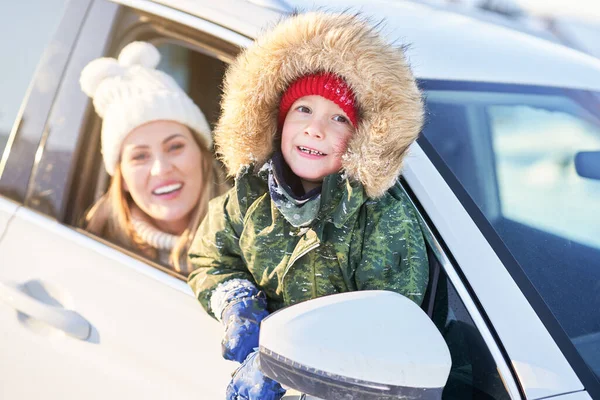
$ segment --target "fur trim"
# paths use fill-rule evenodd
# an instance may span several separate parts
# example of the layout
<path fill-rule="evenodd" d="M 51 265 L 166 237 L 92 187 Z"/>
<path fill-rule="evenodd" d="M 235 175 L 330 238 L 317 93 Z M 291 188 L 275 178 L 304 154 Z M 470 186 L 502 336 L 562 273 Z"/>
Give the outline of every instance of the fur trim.
<path fill-rule="evenodd" d="M 362 183 L 369 197 L 381 197 L 395 182 L 400 173 L 403 160 L 409 146 L 418 137 L 423 121 L 423 107 L 421 95 L 411 71 L 405 60 L 403 51 L 385 42 L 376 29 L 359 16 L 340 13 L 311 12 L 290 17 L 282 21 L 243 52 L 229 68 L 224 83 L 223 111 L 215 132 L 217 151 L 232 177 L 237 175 L 244 166 L 250 164 L 261 166 L 272 155 L 274 138 L 277 134 L 277 114 L 281 95 L 294 80 L 301 76 L 318 72 L 330 72 L 342 76 L 355 93 L 359 111 L 359 123 L 343 157 L 343 167 L 349 177 Z"/>

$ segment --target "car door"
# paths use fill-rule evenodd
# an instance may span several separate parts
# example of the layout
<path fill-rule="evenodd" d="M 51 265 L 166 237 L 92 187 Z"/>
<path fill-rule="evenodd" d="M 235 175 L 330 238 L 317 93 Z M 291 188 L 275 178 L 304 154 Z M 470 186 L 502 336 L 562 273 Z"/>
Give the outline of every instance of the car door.
<path fill-rule="evenodd" d="M 142 16 L 133 10 L 101 0 L 91 2 L 54 100 L 35 159 L 30 160 L 33 167 L 23 206 L 2 205 L 12 217 L 0 243 L 0 399 L 61 398 L 105 399 L 110 398 L 180 399 L 221 398 L 236 364 L 224 360 L 220 353 L 221 326 L 203 311 L 183 278 L 154 262 L 119 248 L 76 227 L 77 210 L 83 210 L 86 198 L 102 189 L 101 168 L 92 161 L 98 159 L 98 122 L 90 111 L 89 102 L 78 86 L 79 73 L 86 63 L 112 49 L 116 52 L 127 42 L 138 39 L 182 44 L 181 28 L 160 17 Z M 198 47 L 205 39 L 218 39 L 206 32 L 196 32 L 196 40 L 181 47 Z M 238 45 L 229 45 L 216 59 L 226 59 L 227 51 L 238 51 Z M 216 96 L 211 102 L 219 105 Z"/>
<path fill-rule="evenodd" d="M 12 217 L 20 205 L 14 202 L 4 198 L 0 197 L 0 238 L 1 238 Z"/>
<path fill-rule="evenodd" d="M 5 301 L 0 306 L 0 354 L 1 398 L 11 399 L 56 398 L 145 398 L 149 399 L 180 398 L 221 398 L 235 364 L 222 360 L 219 343 L 221 330 L 218 324 L 205 314 L 184 282 L 152 267 L 141 261 L 75 231 L 29 209 L 23 208 L 17 211 L 0 244 L 0 298 Z"/>

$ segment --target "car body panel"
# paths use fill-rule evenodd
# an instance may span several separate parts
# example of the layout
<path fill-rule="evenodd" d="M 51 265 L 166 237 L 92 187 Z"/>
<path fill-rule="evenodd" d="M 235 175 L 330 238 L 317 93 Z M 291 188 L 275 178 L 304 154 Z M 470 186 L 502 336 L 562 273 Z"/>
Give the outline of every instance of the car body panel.
<path fill-rule="evenodd" d="M 8 225 L 12 217 L 19 207 L 19 204 L 13 201 L 0 197 L 0 241 L 2 236 Z"/>
<path fill-rule="evenodd" d="M 159 4 L 175 10 L 178 10 L 214 23 L 250 38 L 256 37 L 259 33 L 265 22 L 276 22 L 282 15 L 278 12 L 247 1 L 206 1 L 184 0 L 173 1 L 169 0 L 158 0 L 154 1 L 142 0 L 110 0 L 121 4 L 130 6 L 135 8 L 142 9 L 149 7 L 148 3 Z"/>
<path fill-rule="evenodd" d="M 584 391 L 580 391 L 580 392 L 571 393 L 559 396 L 553 398 L 553 400 L 592 400 L 592 399 L 588 393 Z"/>
<path fill-rule="evenodd" d="M 21 285 L 45 303 L 73 310 L 92 324 L 92 334 L 86 341 L 73 338 L 56 329 L 18 312 L 0 301 L 0 355 L 0 373 L 3 383 L 0 387 L 0 398 L 10 399 L 47 398 L 142 398 L 153 399 L 176 398 L 180 399 L 221 398 L 236 364 L 222 359 L 219 346 L 222 329 L 218 323 L 201 310 L 189 287 L 185 283 L 123 253 L 28 209 L 22 208 L 15 215 L 0 244 L 0 282 Z M 33 376 L 35 381 L 25 385 L 23 379 Z"/>
<path fill-rule="evenodd" d="M 248 36 L 244 34 L 244 30 L 238 29 L 231 29 L 209 19 L 202 19 L 193 14 L 188 13 L 184 7 L 178 8 L 167 7 L 159 2 L 155 2 L 144 0 L 109 0 L 116 3 L 160 16 L 174 22 L 212 34 L 222 39 L 238 45 L 242 47 L 248 46 L 253 41 Z M 187 2 L 188 8 L 193 8 L 196 2 Z M 274 18 L 276 14 L 270 12 L 268 18 Z M 222 15 L 225 10 L 221 9 L 220 13 L 216 13 L 216 16 Z M 235 21 L 229 23 L 236 25 Z M 212 19 L 217 19 L 214 15 Z"/>
<path fill-rule="evenodd" d="M 358 0 L 333 0 L 308 3 L 295 0 L 288 0 L 287 3 L 300 9 L 325 7 L 329 10 L 358 10 L 375 21 L 382 20 L 387 21 L 381 28 L 388 39 L 399 44 L 410 44 L 407 55 L 417 77 L 425 79 L 458 80 L 551 86 L 596 90 L 600 90 L 600 83 L 597 78 L 600 68 L 600 60 L 564 46 L 514 30 L 422 4 L 384 0 L 369 1 L 368 8 Z M 252 38 L 280 17 L 276 11 L 263 9 L 245 0 L 229 0 L 216 2 L 183 0 L 158 0 L 154 2 L 192 14 Z M 144 3 L 153 3 L 147 0 L 113 0 L 134 7 L 142 7 Z"/>

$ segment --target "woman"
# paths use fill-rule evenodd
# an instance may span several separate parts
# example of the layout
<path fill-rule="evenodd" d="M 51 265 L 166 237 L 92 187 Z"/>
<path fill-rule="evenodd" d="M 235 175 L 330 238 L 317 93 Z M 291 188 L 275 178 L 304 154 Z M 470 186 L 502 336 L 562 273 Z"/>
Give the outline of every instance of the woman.
<path fill-rule="evenodd" d="M 186 275 L 190 273 L 185 252 L 193 233 L 206 213 L 208 201 L 225 189 L 219 180 L 211 151 L 212 141 L 210 129 L 202 112 L 169 75 L 155 69 L 161 57 L 156 47 L 144 42 L 132 42 L 123 49 L 117 58 L 99 58 L 89 63 L 82 72 L 80 82 L 83 91 L 92 98 L 96 112 L 103 120 L 101 139 L 102 154 L 106 170 L 112 177 L 109 189 L 86 215 L 84 225 L 87 230 L 122 246 L 169 265 L 176 271 Z"/>

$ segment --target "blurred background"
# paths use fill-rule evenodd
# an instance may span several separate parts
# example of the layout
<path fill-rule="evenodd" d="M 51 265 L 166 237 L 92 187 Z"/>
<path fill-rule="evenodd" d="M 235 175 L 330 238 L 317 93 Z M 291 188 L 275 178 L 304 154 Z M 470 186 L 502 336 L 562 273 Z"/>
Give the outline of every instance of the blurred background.
<path fill-rule="evenodd" d="M 517 30 L 574 48 L 600 58 L 600 1 L 596 0 L 396 0 L 424 3 L 434 8 L 440 8 Z M 53 34 L 68 0 L 23 0 L 19 1 L 1 0 L 0 24 L 3 35 L 0 35 L 0 50 L 5 60 L 0 67 L 2 77 L 0 103 L 0 149 L 3 149 L 22 101 L 28 90 L 29 83 L 44 51 Z M 320 4 L 327 3 L 323 0 Z"/>

